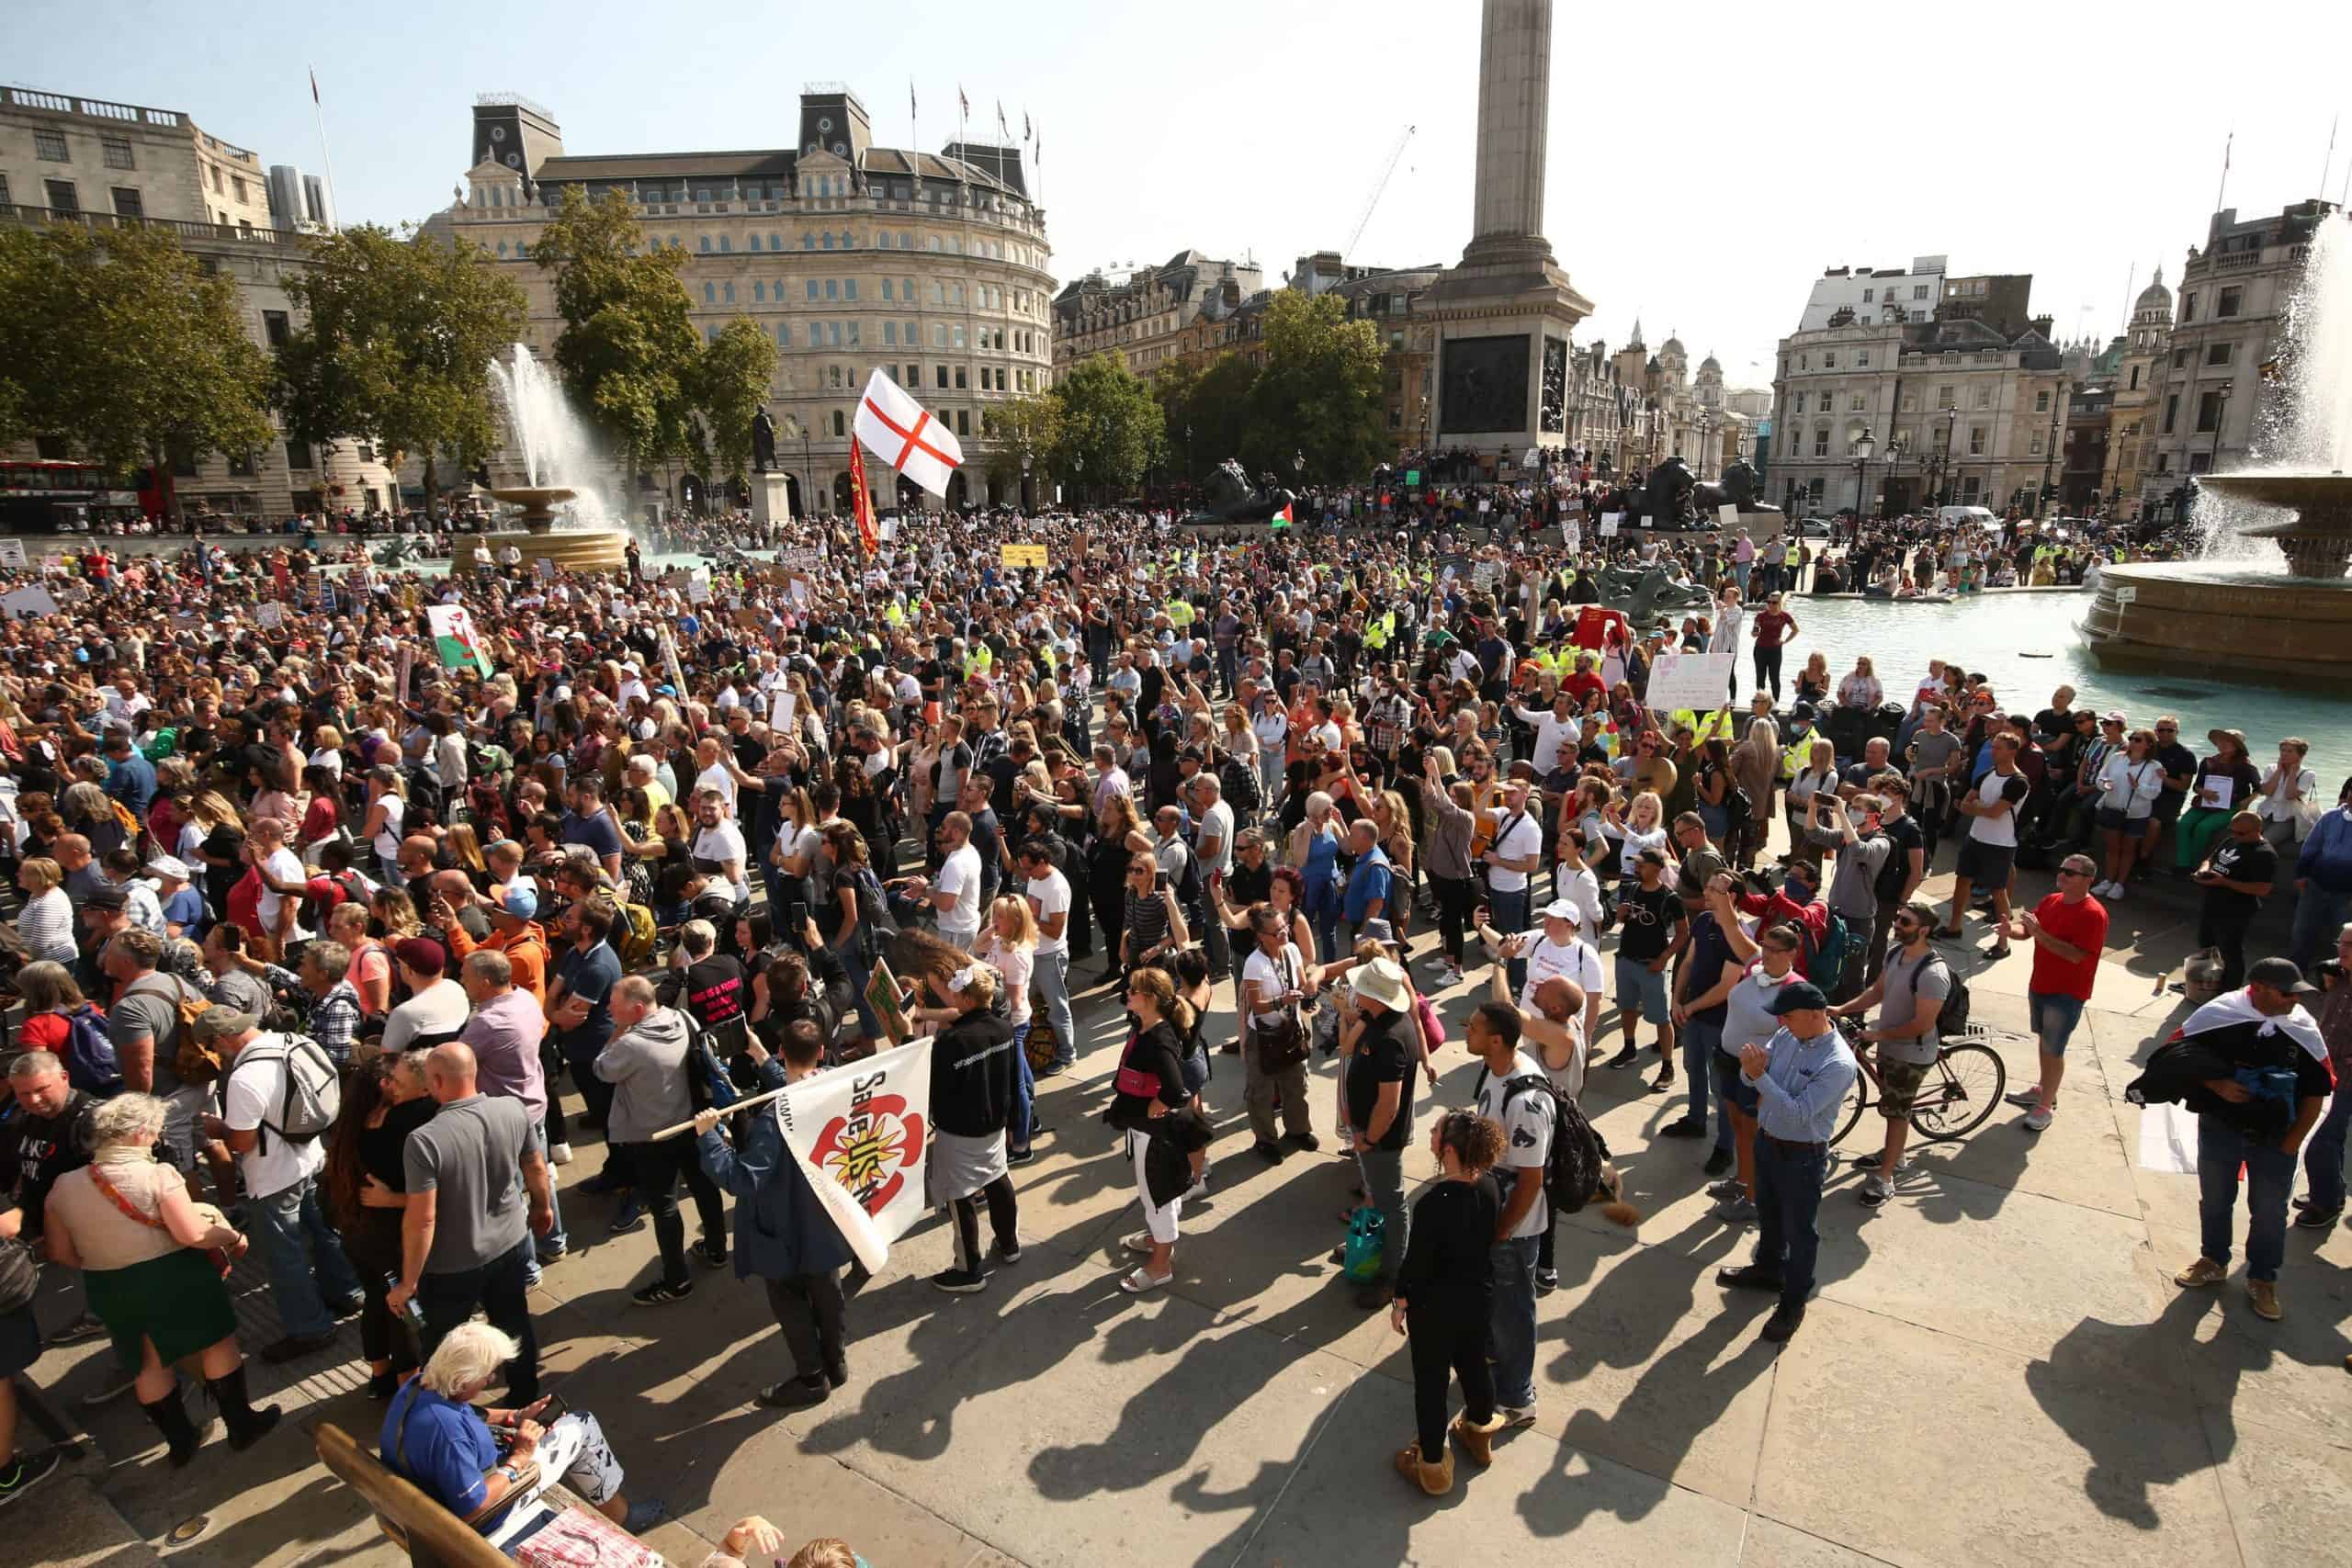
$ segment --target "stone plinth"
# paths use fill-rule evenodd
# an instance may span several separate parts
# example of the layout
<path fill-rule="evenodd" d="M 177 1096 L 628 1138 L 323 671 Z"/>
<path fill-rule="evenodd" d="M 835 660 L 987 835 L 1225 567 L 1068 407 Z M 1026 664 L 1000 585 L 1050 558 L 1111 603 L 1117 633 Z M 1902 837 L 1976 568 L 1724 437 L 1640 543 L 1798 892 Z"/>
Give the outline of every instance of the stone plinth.
<path fill-rule="evenodd" d="M 752 510 L 754 520 L 763 524 L 784 524 L 791 521 L 787 476 L 780 470 L 752 473 L 750 483 Z"/>
<path fill-rule="evenodd" d="M 2352 681 L 2352 588 L 2278 575 L 2168 563 L 2109 567 L 2099 572 L 2098 592 L 2081 628 L 2087 649 L 2103 667 L 2212 677 L 2216 672 L 2340 690 Z"/>

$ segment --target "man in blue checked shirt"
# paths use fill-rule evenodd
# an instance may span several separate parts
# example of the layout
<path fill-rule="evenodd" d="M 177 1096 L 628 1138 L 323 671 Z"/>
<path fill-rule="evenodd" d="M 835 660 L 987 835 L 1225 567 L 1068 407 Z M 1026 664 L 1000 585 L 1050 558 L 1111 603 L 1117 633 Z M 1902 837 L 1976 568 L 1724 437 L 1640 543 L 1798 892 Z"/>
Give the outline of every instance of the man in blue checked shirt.
<path fill-rule="evenodd" d="M 1761 1332 L 1767 1341 L 1785 1342 L 1802 1324 L 1813 1283 L 1819 1240 L 1816 1224 L 1830 1139 L 1859 1068 L 1852 1053 L 1830 1022 L 1826 995 L 1809 981 L 1782 986 L 1768 1008 L 1782 1025 L 1767 1043 L 1745 1044 L 1739 1054 L 1743 1077 L 1758 1094 L 1755 1194 L 1759 1224 L 1758 1248 L 1749 1265 L 1718 1270 L 1719 1285 L 1774 1292 L 1781 1301 Z"/>

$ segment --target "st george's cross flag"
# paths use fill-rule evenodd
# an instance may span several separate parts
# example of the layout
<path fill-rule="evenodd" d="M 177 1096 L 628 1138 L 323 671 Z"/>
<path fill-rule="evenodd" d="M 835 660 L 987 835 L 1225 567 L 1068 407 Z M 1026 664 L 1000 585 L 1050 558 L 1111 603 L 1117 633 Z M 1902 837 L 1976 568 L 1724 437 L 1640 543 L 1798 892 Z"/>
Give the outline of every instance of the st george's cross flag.
<path fill-rule="evenodd" d="M 906 478 L 944 500 L 951 472 L 964 461 L 956 435 L 929 413 L 905 390 L 879 368 L 874 371 L 864 392 L 854 422 L 854 434 L 865 447 Z"/>

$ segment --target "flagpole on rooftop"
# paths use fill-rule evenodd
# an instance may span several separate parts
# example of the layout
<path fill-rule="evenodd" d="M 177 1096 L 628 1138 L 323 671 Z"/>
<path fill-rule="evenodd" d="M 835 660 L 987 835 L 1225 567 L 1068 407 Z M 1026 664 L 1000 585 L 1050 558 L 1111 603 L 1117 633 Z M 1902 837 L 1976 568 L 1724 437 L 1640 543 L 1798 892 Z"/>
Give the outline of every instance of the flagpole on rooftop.
<path fill-rule="evenodd" d="M 324 124 L 320 91 L 314 67 L 309 67 L 310 84 L 313 98 L 315 118 L 322 149 L 322 168 L 327 191 L 329 210 L 339 216 L 339 203 L 336 197 L 331 153 Z M 337 225 L 330 223 L 331 229 Z"/>

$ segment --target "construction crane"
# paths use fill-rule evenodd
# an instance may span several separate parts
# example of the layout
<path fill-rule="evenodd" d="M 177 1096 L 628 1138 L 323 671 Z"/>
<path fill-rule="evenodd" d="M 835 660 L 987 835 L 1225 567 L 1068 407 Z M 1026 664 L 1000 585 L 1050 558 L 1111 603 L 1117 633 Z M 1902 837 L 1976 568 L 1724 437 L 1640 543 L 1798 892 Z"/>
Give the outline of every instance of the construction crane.
<path fill-rule="evenodd" d="M 1343 257 L 1353 257 L 1356 253 L 1356 247 L 1405 149 L 1416 130 L 1416 126 L 1407 125 L 1388 157 L 1342 254 Z"/>

